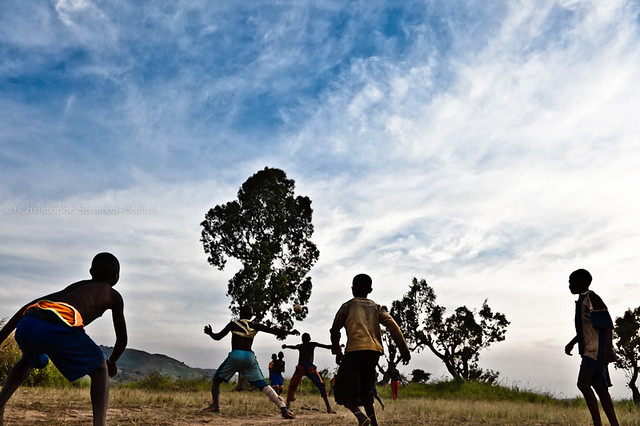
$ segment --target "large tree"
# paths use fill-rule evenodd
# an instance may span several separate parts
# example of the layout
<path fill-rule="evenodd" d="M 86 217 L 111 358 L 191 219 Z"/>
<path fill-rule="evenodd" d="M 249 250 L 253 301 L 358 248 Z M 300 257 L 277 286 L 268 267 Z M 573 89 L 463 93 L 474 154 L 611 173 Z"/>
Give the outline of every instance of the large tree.
<path fill-rule="evenodd" d="M 407 293 L 399 300 L 393 302 L 391 312 L 401 328 L 410 347 L 418 351 L 427 348 L 441 360 L 452 377 L 456 379 L 494 381 L 499 374 L 491 370 L 483 370 L 478 365 L 480 351 L 497 342 L 503 341 L 509 324 L 504 314 L 492 311 L 485 299 L 480 311 L 473 311 L 464 306 L 457 307 L 451 315 L 445 316 L 446 308 L 437 304 L 435 291 L 422 279 L 413 278 L 412 283 Z M 392 347 L 390 353 L 394 353 Z"/>
<path fill-rule="evenodd" d="M 633 310 L 628 309 L 622 317 L 616 318 L 614 331 L 615 331 L 617 351 L 616 355 L 615 367 L 623 370 L 629 380 L 628 385 L 632 392 L 633 403 L 640 406 L 640 392 L 636 384 L 640 368 L 640 307 Z"/>
<path fill-rule="evenodd" d="M 201 241 L 210 264 L 222 271 L 230 257 L 241 262 L 241 269 L 229 280 L 227 295 L 231 297 L 230 308 L 235 315 L 243 304 L 250 303 L 253 307 L 257 317 L 268 325 L 289 329 L 293 326 L 293 319 L 303 320 L 307 313 L 306 307 L 298 314 L 292 309 L 295 304 L 305 306 L 311 296 L 312 282 L 308 273 L 318 258 L 319 251 L 310 239 L 313 233 L 311 201 L 307 196 L 294 196 L 294 181 L 287 178 L 285 172 L 279 169 L 267 167 L 247 179 L 238 191 L 237 199 L 214 207 L 207 212 L 202 225 Z"/>

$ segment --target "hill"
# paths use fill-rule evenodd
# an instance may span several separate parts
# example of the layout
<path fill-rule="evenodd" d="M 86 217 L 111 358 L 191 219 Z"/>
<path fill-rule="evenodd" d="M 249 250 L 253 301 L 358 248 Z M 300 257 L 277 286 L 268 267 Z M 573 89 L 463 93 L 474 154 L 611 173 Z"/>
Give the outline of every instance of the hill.
<path fill-rule="evenodd" d="M 216 371 L 213 369 L 207 369 L 191 367 L 182 362 L 162 354 L 151 354 L 144 351 L 133 349 L 126 349 L 117 362 L 118 368 L 118 374 L 111 380 L 117 383 L 124 383 L 136 381 L 146 377 L 151 373 L 158 372 L 173 379 L 198 379 L 204 377 L 211 378 Z M 107 357 L 112 353 L 113 347 L 100 346 L 105 356 Z"/>

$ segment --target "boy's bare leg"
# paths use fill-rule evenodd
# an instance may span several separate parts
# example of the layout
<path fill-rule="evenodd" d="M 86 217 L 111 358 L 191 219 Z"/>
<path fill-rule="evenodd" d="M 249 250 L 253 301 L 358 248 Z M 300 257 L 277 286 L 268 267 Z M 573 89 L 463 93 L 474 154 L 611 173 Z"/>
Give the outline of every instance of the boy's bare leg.
<path fill-rule="evenodd" d="M 375 409 L 373 403 L 372 404 L 364 406 L 365 410 L 366 413 L 370 420 L 371 424 L 371 426 L 378 426 L 377 420 L 376 418 Z"/>
<path fill-rule="evenodd" d="M 212 408 L 215 412 L 219 410 L 219 402 L 220 386 L 221 382 L 218 378 L 214 378 L 212 382 L 211 395 L 212 393 Z"/>
<path fill-rule="evenodd" d="M 579 374 L 577 386 L 583 395 L 586 403 L 591 415 L 594 425 L 595 426 L 602 426 L 602 423 L 598 405 L 598 401 L 591 387 L 592 380 L 595 373 L 595 371 L 585 368 L 581 366 Z"/>
<path fill-rule="evenodd" d="M 607 388 L 601 389 L 596 389 L 600 402 L 605 413 L 608 419 L 611 426 L 619 426 L 619 424 L 615 412 L 612 399 Z"/>
<path fill-rule="evenodd" d="M 335 413 L 332 409 L 330 403 L 328 399 L 328 395 L 325 393 L 322 397 L 325 403 L 327 411 L 327 413 Z"/>
<path fill-rule="evenodd" d="M 361 411 L 359 407 L 357 406 L 344 406 L 348 409 L 355 415 L 358 421 L 359 426 L 369 426 L 371 423 L 370 419 L 363 413 Z"/>
<path fill-rule="evenodd" d="M 3 425 L 3 415 L 6 404 L 10 398 L 20 385 L 20 384 L 26 380 L 33 369 L 22 357 L 12 368 L 9 372 L 6 380 L 0 391 L 0 425 Z"/>
<path fill-rule="evenodd" d="M 92 403 L 93 415 L 93 424 L 96 426 L 101 426 L 106 424 L 106 415 L 109 393 L 109 384 L 108 369 L 105 361 L 99 367 L 90 374 L 91 382 L 90 394 Z"/>

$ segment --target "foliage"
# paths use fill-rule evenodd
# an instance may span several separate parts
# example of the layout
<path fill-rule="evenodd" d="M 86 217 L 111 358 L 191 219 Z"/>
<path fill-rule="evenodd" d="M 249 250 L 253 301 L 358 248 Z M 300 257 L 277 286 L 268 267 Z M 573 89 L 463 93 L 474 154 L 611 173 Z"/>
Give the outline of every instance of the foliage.
<path fill-rule="evenodd" d="M 428 381 L 431 375 L 432 374 L 424 371 L 425 370 L 419 369 L 414 369 L 411 374 L 412 374 L 411 381 L 413 383 L 417 383 L 426 384 Z"/>
<path fill-rule="evenodd" d="M 506 329 L 509 324 L 504 314 L 498 312 L 494 313 L 485 300 L 480 311 L 473 311 L 464 306 L 457 307 L 451 316 L 445 316 L 445 308 L 437 304 L 435 292 L 425 281 L 414 278 L 408 292 L 399 300 L 392 302 L 391 314 L 400 326 L 411 350 L 419 351 L 427 348 L 441 360 L 453 378 L 494 383 L 498 376 L 498 372 L 481 369 L 478 365 L 480 351 L 495 343 L 505 340 Z M 399 357 L 387 337 L 386 341 L 389 349 L 390 364 L 398 363 L 394 356 Z"/>
<path fill-rule="evenodd" d="M 622 317 L 616 317 L 614 331 L 615 331 L 617 351 L 616 350 L 617 357 L 614 365 L 616 368 L 624 370 L 626 375 L 629 380 L 628 385 L 632 392 L 633 401 L 636 405 L 640 405 L 640 392 L 636 384 L 640 368 L 640 307 L 633 310 L 628 309 Z"/>
<path fill-rule="evenodd" d="M 266 168 L 247 179 L 238 192 L 238 199 L 215 207 L 208 211 L 202 224 L 201 242 L 210 264 L 223 271 L 228 258 L 234 258 L 242 262 L 242 267 L 229 281 L 227 294 L 232 299 L 230 307 L 235 315 L 243 304 L 250 302 L 258 319 L 269 316 L 264 323 L 290 329 L 293 325 L 293 318 L 300 320 L 306 317 L 307 309 L 299 313 L 292 311 L 295 304 L 306 305 L 311 295 L 312 281 L 307 275 L 319 256 L 319 251 L 310 239 L 313 233 L 311 200 L 307 197 L 294 195 L 294 181 L 287 178 L 282 169 Z"/>

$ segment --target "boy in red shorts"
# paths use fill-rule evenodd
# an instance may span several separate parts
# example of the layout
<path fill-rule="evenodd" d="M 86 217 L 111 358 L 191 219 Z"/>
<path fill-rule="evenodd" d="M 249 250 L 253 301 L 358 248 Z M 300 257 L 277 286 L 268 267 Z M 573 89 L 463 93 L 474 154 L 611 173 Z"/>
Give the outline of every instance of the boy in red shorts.
<path fill-rule="evenodd" d="M 10 371 L 0 393 L 0 425 L 3 424 L 3 415 L 6 403 L 22 382 L 27 379 L 33 368 L 45 368 L 50 358 L 59 371 L 71 382 L 88 374 L 91 379 L 91 397 L 94 425 L 105 425 L 109 390 L 108 377 L 113 377 L 117 372 L 116 362 L 126 347 L 127 336 L 122 296 L 112 288 L 119 280 L 120 267 L 117 258 L 109 253 L 100 253 L 94 257 L 90 269 L 91 279 L 77 282 L 60 291 L 34 300 L 23 307 L 10 319 L 0 332 L 0 344 L 15 330 L 15 339 L 23 355 Z M 107 310 L 112 311 L 116 340 L 113 351 L 106 361 L 101 350 L 85 332 L 84 327 L 98 318 Z"/>
<path fill-rule="evenodd" d="M 376 377 L 375 369 L 379 358 L 384 352 L 382 342 L 380 324 L 384 325 L 391 335 L 400 352 L 404 365 L 408 363 L 411 357 L 405 340 L 402 333 L 394 319 L 379 305 L 366 297 L 372 290 L 372 280 L 367 274 L 360 274 L 353 277 L 352 292 L 354 298 L 343 304 L 337 312 L 331 330 L 332 353 L 336 355 L 336 361 L 339 365 L 334 389 L 336 402 L 348 408 L 356 417 L 360 426 L 377 425 L 373 403 L 373 389 Z M 343 327 L 346 331 L 347 341 L 344 356 L 340 344 L 340 331 Z M 366 415 L 360 411 L 359 406 L 364 406 Z"/>
<path fill-rule="evenodd" d="M 307 333 L 303 333 L 301 337 L 302 343 L 294 346 L 286 345 L 282 345 L 282 349 L 295 349 L 299 351 L 299 355 L 298 364 L 290 381 L 287 396 L 286 406 L 290 408 L 290 403 L 295 400 L 295 393 L 300 382 L 303 376 L 308 377 L 318 389 L 325 403 L 328 414 L 333 412 L 329 402 L 326 387 L 314 363 L 314 351 L 316 347 L 331 349 L 331 345 L 327 345 L 311 341 L 311 336 Z"/>

